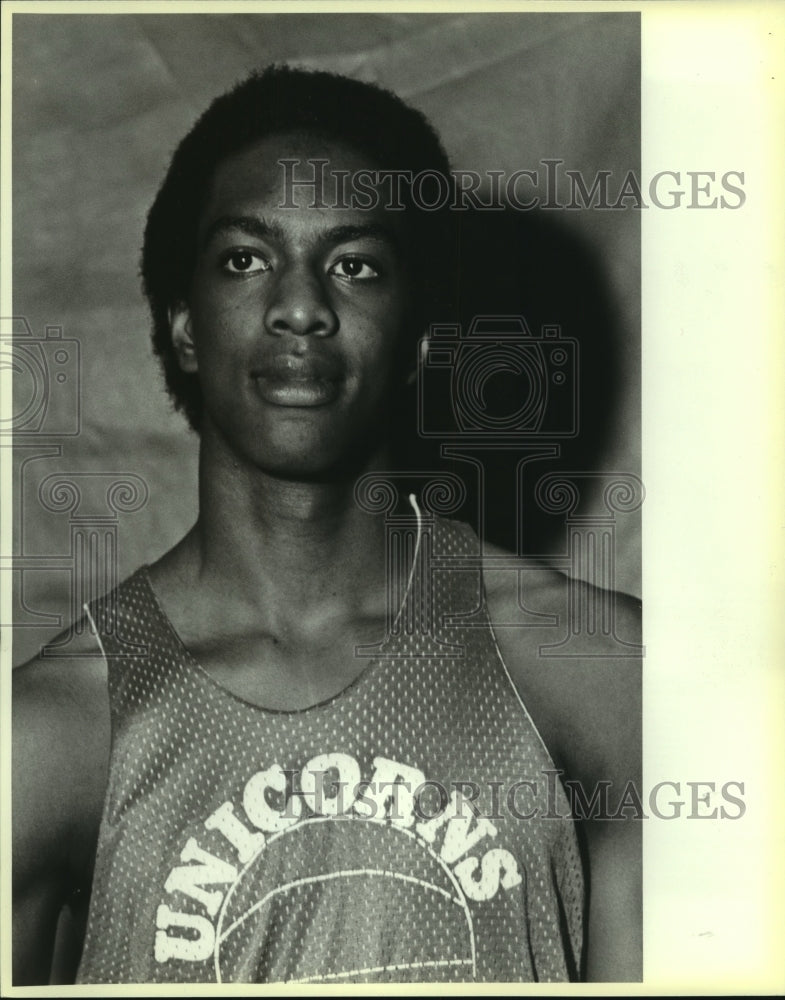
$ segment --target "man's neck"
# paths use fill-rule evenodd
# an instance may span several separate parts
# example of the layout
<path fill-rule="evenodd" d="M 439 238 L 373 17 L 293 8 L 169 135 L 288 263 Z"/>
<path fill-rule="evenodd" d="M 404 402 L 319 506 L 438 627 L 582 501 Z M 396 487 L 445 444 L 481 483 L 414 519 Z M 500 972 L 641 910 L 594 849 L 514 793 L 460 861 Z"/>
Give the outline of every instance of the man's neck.
<path fill-rule="evenodd" d="M 353 494 L 357 473 L 317 482 L 282 478 L 240 462 L 224 450 L 203 444 L 200 456 L 200 515 L 188 540 L 189 562 L 207 586 L 240 596 L 247 610 L 256 609 L 275 620 L 300 616 L 307 618 L 378 610 L 385 598 L 385 528 L 383 518 L 359 509 Z M 382 467 L 380 459 L 371 465 Z"/>

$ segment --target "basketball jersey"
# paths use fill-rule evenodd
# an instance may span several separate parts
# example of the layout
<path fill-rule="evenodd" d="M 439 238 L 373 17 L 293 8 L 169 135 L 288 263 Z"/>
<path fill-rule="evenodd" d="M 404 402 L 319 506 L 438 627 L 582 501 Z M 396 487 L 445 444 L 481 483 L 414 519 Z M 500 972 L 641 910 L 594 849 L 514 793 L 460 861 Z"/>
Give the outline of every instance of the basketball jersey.
<path fill-rule="evenodd" d="M 302 711 L 267 710 L 245 702 L 214 681 L 185 648 L 155 596 L 146 567 L 88 609 L 108 663 L 112 732 L 110 773 L 100 832 L 85 943 L 78 983 L 241 982 L 333 983 L 561 981 L 576 978 L 580 963 L 584 887 L 574 825 L 559 776 L 506 671 L 489 624 L 481 578 L 478 537 L 466 526 L 432 517 L 421 534 L 404 604 L 379 646 L 359 649 L 369 660 L 357 678 L 338 695 Z"/>

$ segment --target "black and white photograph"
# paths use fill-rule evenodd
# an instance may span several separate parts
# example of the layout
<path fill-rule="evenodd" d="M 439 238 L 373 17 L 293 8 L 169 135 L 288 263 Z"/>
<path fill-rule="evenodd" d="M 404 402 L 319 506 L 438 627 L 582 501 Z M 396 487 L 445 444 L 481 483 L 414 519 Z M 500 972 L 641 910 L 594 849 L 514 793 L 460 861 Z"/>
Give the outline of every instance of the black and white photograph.
<path fill-rule="evenodd" d="M 745 639 L 711 589 L 725 559 L 688 529 L 700 462 L 720 447 L 678 389 L 709 325 L 718 274 L 689 276 L 661 241 L 699 217 L 697 242 L 751 229 L 764 193 L 752 152 L 713 142 L 694 155 L 688 97 L 682 120 L 651 109 L 659 69 L 686 57 L 692 24 L 665 57 L 646 4 L 524 6 L 512 9 L 255 6 L 197 9 L 165 3 L 115 6 L 14 4 L 6 14 L 4 191 L 3 378 L 3 600 L 3 988 L 121 986 L 269 984 L 297 988 L 456 984 L 604 983 L 694 989 L 731 964 L 754 986 L 773 958 L 762 867 L 783 820 L 750 820 L 779 738 L 761 717 L 757 738 L 748 729 L 776 686 L 768 635 L 757 635 L 759 685 L 743 686 L 728 662 Z M 770 55 L 762 21 L 740 19 L 739 46 Z M 741 893 L 762 924 L 755 946 L 735 930 Z M 743 392 L 774 354 L 763 333 L 755 367 L 735 367 Z M 744 888 L 721 895 L 738 851 L 751 854 Z M 703 312 L 678 311 L 680 294 L 698 283 Z M 704 841 L 727 863 L 725 878 L 713 883 Z M 690 434 L 698 438 L 679 492 L 666 477 L 682 469 Z M 646 142 L 687 135 L 676 159 Z M 662 565 L 674 545 L 699 577 Z M 726 436 L 718 473 L 726 476 L 739 444 Z M 718 380 L 717 409 L 732 402 Z M 733 731 L 733 708 L 749 716 Z"/>

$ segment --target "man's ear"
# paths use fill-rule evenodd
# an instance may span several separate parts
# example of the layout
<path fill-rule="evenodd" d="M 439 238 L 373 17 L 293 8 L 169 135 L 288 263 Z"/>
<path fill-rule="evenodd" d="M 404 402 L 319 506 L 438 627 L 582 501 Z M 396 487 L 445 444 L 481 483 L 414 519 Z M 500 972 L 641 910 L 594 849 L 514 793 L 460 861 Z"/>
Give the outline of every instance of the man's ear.
<path fill-rule="evenodd" d="M 193 341 L 191 319 L 189 310 L 183 303 L 169 309 L 169 318 L 172 341 L 182 370 L 189 373 L 195 373 L 198 369 L 195 346 Z"/>
<path fill-rule="evenodd" d="M 419 349 L 417 362 L 417 366 L 407 375 L 406 384 L 411 385 L 416 381 L 420 369 L 424 365 L 427 355 L 429 342 L 428 337 L 428 331 L 425 330 L 419 343 Z"/>

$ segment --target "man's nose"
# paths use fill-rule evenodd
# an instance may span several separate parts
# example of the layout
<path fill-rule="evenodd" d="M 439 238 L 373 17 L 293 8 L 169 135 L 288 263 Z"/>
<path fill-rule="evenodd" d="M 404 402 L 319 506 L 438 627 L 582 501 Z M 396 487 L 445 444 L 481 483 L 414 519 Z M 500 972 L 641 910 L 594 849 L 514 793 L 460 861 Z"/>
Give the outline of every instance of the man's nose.
<path fill-rule="evenodd" d="M 303 268 L 293 268 L 279 275 L 272 289 L 265 316 L 265 324 L 268 331 L 279 336 L 287 334 L 329 336 L 337 330 L 338 319 L 330 304 L 325 289 L 317 276 Z"/>

